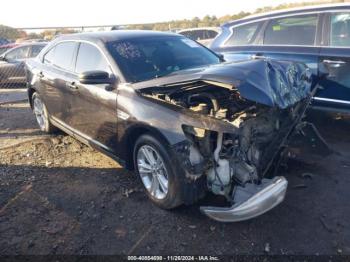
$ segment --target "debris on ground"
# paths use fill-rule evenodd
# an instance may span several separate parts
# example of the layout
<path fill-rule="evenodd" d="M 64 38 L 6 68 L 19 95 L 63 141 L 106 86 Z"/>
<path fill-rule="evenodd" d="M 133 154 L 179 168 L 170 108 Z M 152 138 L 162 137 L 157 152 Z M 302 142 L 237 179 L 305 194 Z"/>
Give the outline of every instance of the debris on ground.
<path fill-rule="evenodd" d="M 292 188 L 297 189 L 302 189 L 307 188 L 307 185 L 303 184 L 296 184 L 298 185 L 293 185 Z"/>
<path fill-rule="evenodd" d="M 115 234 L 116 233 L 118 238 L 121 238 L 125 237 L 127 232 L 126 231 L 124 228 L 118 228 L 115 230 Z"/>
<path fill-rule="evenodd" d="M 123 196 L 128 197 L 130 197 L 128 196 L 134 192 L 136 191 L 133 189 L 127 189 L 123 192 Z"/>
<path fill-rule="evenodd" d="M 270 251 L 270 243 L 265 243 L 265 245 L 264 252 L 269 253 Z"/>
<path fill-rule="evenodd" d="M 332 231 L 331 227 L 327 224 L 323 216 L 322 216 L 319 218 L 321 223 L 326 230 L 331 233 Z"/>
<path fill-rule="evenodd" d="M 313 179 L 314 175 L 311 173 L 304 173 L 300 176 L 305 179 L 311 179 L 309 180 Z"/>

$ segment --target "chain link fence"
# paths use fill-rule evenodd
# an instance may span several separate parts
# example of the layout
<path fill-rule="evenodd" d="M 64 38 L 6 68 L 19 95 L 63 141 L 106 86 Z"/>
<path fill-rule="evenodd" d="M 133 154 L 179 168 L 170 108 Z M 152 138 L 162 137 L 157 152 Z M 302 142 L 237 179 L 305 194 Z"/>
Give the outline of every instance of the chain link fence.
<path fill-rule="evenodd" d="M 11 49 L 15 48 L 18 44 L 3 40 L 0 46 L 0 88 L 9 88 L 24 85 L 25 79 L 24 65 L 24 61 L 20 61 L 16 60 L 14 55 L 11 51 Z M 24 54 L 22 54 L 22 55 L 24 59 Z"/>
<path fill-rule="evenodd" d="M 52 27 L 48 28 L 13 28 L 2 25 L 0 25 L 0 89 L 13 88 L 22 88 L 26 87 L 25 64 L 28 60 L 36 57 L 45 46 L 52 40 L 58 36 L 64 34 L 69 34 L 82 32 L 99 31 L 106 31 L 122 29 L 126 28 L 126 26 L 115 26 L 111 25 L 95 26 L 68 27 L 54 28 Z"/>
<path fill-rule="evenodd" d="M 49 30 L 42 30 L 34 29 L 30 30 L 16 29 L 0 25 L 0 89 L 11 88 L 22 88 L 26 87 L 25 63 L 30 59 L 36 57 L 49 41 L 53 39 L 56 35 L 62 34 L 79 32 L 81 30 L 75 30 L 67 28 L 63 29 L 57 28 L 58 29 L 52 28 Z"/>
<path fill-rule="evenodd" d="M 10 43 L 0 46 L 0 88 L 25 87 L 26 80 L 25 71 L 25 62 L 29 59 L 35 57 L 41 50 L 45 45 L 45 43 L 39 42 L 27 42 L 23 43 Z"/>

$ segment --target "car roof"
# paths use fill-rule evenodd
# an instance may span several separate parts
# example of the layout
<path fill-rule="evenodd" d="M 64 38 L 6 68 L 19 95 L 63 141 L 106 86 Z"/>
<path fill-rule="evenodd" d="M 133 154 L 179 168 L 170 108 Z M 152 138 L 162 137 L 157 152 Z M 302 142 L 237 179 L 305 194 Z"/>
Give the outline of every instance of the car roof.
<path fill-rule="evenodd" d="M 291 15 L 306 12 L 318 12 L 331 11 L 346 10 L 350 9 L 350 4 L 348 3 L 344 3 L 346 4 L 333 4 L 317 5 L 302 7 L 285 9 L 258 14 L 251 15 L 243 18 L 225 23 L 221 26 L 225 27 L 229 27 L 237 24 L 244 23 L 260 19 L 270 18 L 271 17 L 278 16 Z"/>
<path fill-rule="evenodd" d="M 182 29 L 176 32 L 179 33 L 180 33 L 188 31 L 194 31 L 205 30 L 209 30 L 219 32 L 220 30 L 220 28 L 218 27 L 200 27 L 196 28 L 190 28 Z"/>
<path fill-rule="evenodd" d="M 10 43 L 6 44 L 0 45 L 0 48 L 7 48 L 12 47 L 10 48 L 15 47 L 16 47 L 20 44 L 16 43 Z"/>
<path fill-rule="evenodd" d="M 29 46 L 40 45 L 44 46 L 48 44 L 48 42 L 21 42 L 23 43 L 18 43 L 18 47 Z"/>
<path fill-rule="evenodd" d="M 83 40 L 95 42 L 101 41 L 104 42 L 108 42 L 120 40 L 126 40 L 140 38 L 150 37 L 173 36 L 179 36 L 178 34 L 172 33 L 168 33 L 156 31 L 144 30 L 115 30 L 111 31 L 99 32 L 79 33 L 59 36 L 54 41 L 71 40 Z"/>

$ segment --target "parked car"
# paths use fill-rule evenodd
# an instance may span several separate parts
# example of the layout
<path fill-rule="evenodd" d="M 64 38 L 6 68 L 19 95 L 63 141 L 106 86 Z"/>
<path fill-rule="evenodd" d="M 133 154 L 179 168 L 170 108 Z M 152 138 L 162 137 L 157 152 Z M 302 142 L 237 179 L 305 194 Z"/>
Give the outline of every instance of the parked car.
<path fill-rule="evenodd" d="M 191 28 L 179 30 L 177 33 L 178 33 L 198 42 L 206 46 L 209 46 L 214 39 L 219 33 L 220 32 L 220 28 L 212 27 L 205 27 L 203 28 Z"/>
<path fill-rule="evenodd" d="M 36 57 L 46 44 L 47 43 L 31 43 L 29 44 L 23 44 L 17 45 L 4 53 L 0 57 L 0 84 L 2 87 L 14 84 L 23 85 L 27 82 L 26 81 L 24 66 L 26 61 L 31 58 Z"/>
<path fill-rule="evenodd" d="M 221 32 L 210 46 L 216 52 L 223 54 L 227 61 L 235 61 L 249 59 L 269 58 L 296 61 L 306 63 L 312 71 L 317 82 L 320 75 L 327 73 L 328 77 L 321 79 L 319 83 L 324 89 L 318 91 L 313 100 L 313 107 L 322 109 L 349 112 L 350 106 L 350 4 L 330 5 L 274 12 L 251 17 L 224 24 Z"/>
<path fill-rule="evenodd" d="M 7 38 L 0 37 L 0 45 L 4 45 L 10 43 L 10 40 L 6 39 Z"/>
<path fill-rule="evenodd" d="M 14 48 L 15 47 L 19 45 L 15 43 L 9 43 L 7 44 L 0 45 L 0 55 L 1 55 L 10 49 Z"/>
<path fill-rule="evenodd" d="M 219 221 L 239 221 L 262 214 L 280 203 L 284 198 L 288 181 L 283 177 L 269 178 L 265 176 L 301 119 L 310 99 L 311 73 L 305 65 L 298 63 L 257 60 L 239 63 L 223 63 L 219 56 L 196 42 L 178 34 L 144 31 L 116 31 L 68 35 L 59 37 L 45 47 L 37 58 L 26 62 L 29 101 L 41 130 L 51 132 L 58 128 L 115 159 L 121 164 L 139 175 L 149 197 L 159 207 L 167 209 L 173 208 L 183 203 L 190 204 L 204 196 L 207 191 L 224 196 L 234 205 L 230 208 L 214 207 L 202 207 L 202 212 Z"/>

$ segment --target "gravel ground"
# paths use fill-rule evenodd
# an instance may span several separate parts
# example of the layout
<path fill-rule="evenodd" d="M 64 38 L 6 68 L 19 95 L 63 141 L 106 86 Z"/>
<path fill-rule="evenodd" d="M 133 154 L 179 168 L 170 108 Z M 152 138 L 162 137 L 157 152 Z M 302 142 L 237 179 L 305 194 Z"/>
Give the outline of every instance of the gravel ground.
<path fill-rule="evenodd" d="M 194 206 L 183 206 L 172 211 L 164 211 L 151 204 L 144 193 L 140 182 L 134 174 L 127 171 L 111 159 L 61 133 L 53 136 L 44 135 L 38 130 L 33 116 L 27 104 L 23 102 L 9 104 L 0 102 L 0 254 L 144 254 L 210 254 L 214 255 L 229 254 L 328 254 L 350 254 L 350 135 L 350 118 L 331 115 L 320 112 L 310 112 L 309 118 L 319 129 L 336 153 L 326 156 L 314 154 L 318 150 L 299 138 L 294 144 L 291 156 L 278 172 L 288 178 L 289 186 L 286 198 L 282 204 L 260 217 L 244 222 L 227 224 L 213 221 L 199 213 L 199 206 L 212 201 L 214 197 L 210 195 Z"/>

